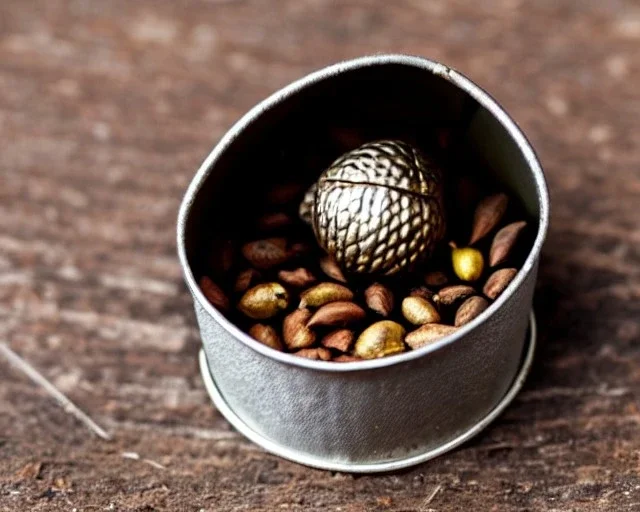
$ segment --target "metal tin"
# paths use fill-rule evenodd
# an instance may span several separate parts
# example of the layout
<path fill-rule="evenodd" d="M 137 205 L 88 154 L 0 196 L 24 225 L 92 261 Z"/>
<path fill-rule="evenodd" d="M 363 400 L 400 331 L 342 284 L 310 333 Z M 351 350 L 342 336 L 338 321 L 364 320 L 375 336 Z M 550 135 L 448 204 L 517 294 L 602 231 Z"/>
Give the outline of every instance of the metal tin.
<path fill-rule="evenodd" d="M 304 464 L 327 469 L 358 472 L 388 471 L 416 464 L 451 449 L 483 429 L 516 394 L 529 367 L 536 335 L 533 323 L 527 332 L 539 257 L 546 234 L 549 217 L 548 194 L 543 172 L 531 146 L 513 121 L 489 95 L 457 71 L 426 59 L 402 55 L 376 55 L 336 64 L 290 84 L 253 108 L 228 131 L 203 163 L 185 195 L 178 218 L 178 252 L 186 282 L 192 294 L 206 358 L 201 363 L 204 378 L 212 397 L 225 417 L 245 435 L 272 452 Z M 456 123 L 464 147 L 495 173 L 497 179 L 521 200 L 531 220 L 538 225 L 535 240 L 523 266 L 508 288 L 486 311 L 453 334 L 423 348 L 377 360 L 341 363 L 308 360 L 270 349 L 249 337 L 207 302 L 195 281 L 204 240 L 235 221 L 232 212 L 217 213 L 211 209 L 222 203 L 229 210 L 246 199 L 246 179 L 263 172 L 263 167 L 243 165 L 242 157 L 256 153 L 262 156 L 260 142 L 265 133 L 277 138 L 287 127 L 290 118 L 319 102 L 325 110 L 331 108 L 329 100 L 341 102 L 335 116 L 350 108 L 354 118 L 367 111 L 366 122 L 377 124 L 373 116 L 390 123 L 399 111 L 397 122 L 407 122 L 429 115 Z M 241 165 L 245 187 L 241 189 L 232 179 Z M 378 103 L 375 113 L 364 110 L 373 98 Z M 361 100 L 359 87 L 365 86 L 367 97 Z M 401 109 L 404 100 L 412 102 L 406 109 Z"/>

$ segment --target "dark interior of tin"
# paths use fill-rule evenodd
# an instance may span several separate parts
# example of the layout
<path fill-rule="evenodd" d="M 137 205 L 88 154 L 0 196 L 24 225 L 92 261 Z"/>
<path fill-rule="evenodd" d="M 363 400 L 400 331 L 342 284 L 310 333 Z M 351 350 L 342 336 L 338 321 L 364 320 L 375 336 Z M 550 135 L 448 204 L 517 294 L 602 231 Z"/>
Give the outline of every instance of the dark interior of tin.
<path fill-rule="evenodd" d="M 381 64 L 352 70 L 327 78 L 307 87 L 259 115 L 229 145 L 214 165 L 196 196 L 187 220 L 186 249 L 195 278 L 201 276 L 206 254 L 215 249 L 216 241 L 226 238 L 233 240 L 245 230 L 244 223 L 262 208 L 265 191 L 276 183 L 292 181 L 309 185 L 339 155 L 367 141 L 385 138 L 398 138 L 416 145 L 441 164 L 450 177 L 460 172 L 470 175 L 480 184 L 496 183 L 522 203 L 517 207 L 532 225 L 529 234 L 531 243 L 535 235 L 540 207 L 535 180 L 524 156 L 513 139 L 493 115 L 462 90 L 444 78 L 412 66 L 397 64 Z M 457 200 L 449 193 L 448 215 L 451 222 L 456 223 Z M 446 133 L 450 144 L 444 149 L 437 143 Z"/>

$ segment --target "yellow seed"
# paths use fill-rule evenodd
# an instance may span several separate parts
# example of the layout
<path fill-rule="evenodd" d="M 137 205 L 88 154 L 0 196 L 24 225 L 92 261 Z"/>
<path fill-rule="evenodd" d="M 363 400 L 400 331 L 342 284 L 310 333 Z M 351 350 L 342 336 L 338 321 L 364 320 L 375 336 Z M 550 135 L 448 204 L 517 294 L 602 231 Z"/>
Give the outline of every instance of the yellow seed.
<path fill-rule="evenodd" d="M 281 311 L 287 308 L 288 304 L 288 294 L 282 285 L 278 283 L 272 282 L 258 285 L 248 290 L 241 299 L 238 308 L 247 316 L 254 319 L 266 319 L 276 315 Z"/>
<path fill-rule="evenodd" d="M 434 306 L 427 300 L 421 297 L 415 296 L 409 296 L 404 299 L 401 307 L 403 315 L 408 321 L 415 325 L 421 325 L 429 323 L 436 323 L 440 322 L 440 315 Z"/>
<path fill-rule="evenodd" d="M 385 320 L 374 323 L 361 333 L 356 342 L 354 349 L 354 355 L 364 359 L 373 359 L 403 352 L 405 348 L 403 341 L 405 333 L 404 327 L 396 322 Z"/>
<path fill-rule="evenodd" d="M 475 248 L 468 247 L 464 248 L 454 248 L 452 252 L 452 262 L 454 271 L 459 278 L 464 281 L 474 281 L 480 278 L 482 274 L 484 266 L 484 259 L 481 252 Z"/>

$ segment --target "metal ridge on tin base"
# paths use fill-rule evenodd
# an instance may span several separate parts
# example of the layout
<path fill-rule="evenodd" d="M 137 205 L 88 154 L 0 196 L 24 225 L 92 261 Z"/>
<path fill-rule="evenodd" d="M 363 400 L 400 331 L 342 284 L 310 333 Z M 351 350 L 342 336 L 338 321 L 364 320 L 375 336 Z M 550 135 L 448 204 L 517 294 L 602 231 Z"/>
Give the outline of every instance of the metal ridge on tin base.
<path fill-rule="evenodd" d="M 356 473 L 373 473 L 393 471 L 410 467 L 422 463 L 439 456 L 459 446 L 478 434 L 498 417 L 513 400 L 520 390 L 530 370 L 534 356 L 537 338 L 537 329 L 535 315 L 531 310 L 530 315 L 528 334 L 529 338 L 523 361 L 510 387 L 504 396 L 487 415 L 460 435 L 444 444 L 432 450 L 406 458 L 371 464 L 343 463 L 319 459 L 314 457 L 278 444 L 253 430 L 229 407 L 219 391 L 211 374 L 204 350 L 200 349 L 199 358 L 200 370 L 207 390 L 215 406 L 233 427 L 247 438 L 271 453 L 294 462 L 320 469 Z"/>

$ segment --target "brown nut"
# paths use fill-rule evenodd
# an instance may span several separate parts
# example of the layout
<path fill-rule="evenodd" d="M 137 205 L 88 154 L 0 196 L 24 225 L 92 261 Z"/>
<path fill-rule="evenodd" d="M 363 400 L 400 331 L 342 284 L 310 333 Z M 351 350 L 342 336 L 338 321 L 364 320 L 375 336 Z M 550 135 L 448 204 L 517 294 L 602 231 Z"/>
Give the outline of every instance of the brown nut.
<path fill-rule="evenodd" d="M 445 273 L 438 271 L 433 271 L 426 274 L 424 279 L 427 286 L 440 287 L 446 285 L 448 281 L 448 278 Z"/>
<path fill-rule="evenodd" d="M 350 362 L 361 361 L 361 358 L 346 354 L 342 354 L 332 359 L 335 362 Z"/>
<path fill-rule="evenodd" d="M 520 233 L 527 225 L 526 221 L 520 221 L 509 224 L 498 231 L 494 238 L 490 249 L 489 262 L 490 266 L 493 267 L 504 262 L 508 257 L 518 238 Z"/>
<path fill-rule="evenodd" d="M 477 293 L 473 287 L 466 285 L 453 285 L 441 289 L 437 294 L 433 296 L 433 301 L 437 304 L 448 306 L 460 300 L 468 297 Z"/>
<path fill-rule="evenodd" d="M 309 348 L 316 340 L 316 334 L 307 327 L 307 323 L 311 317 L 311 312 L 306 309 L 297 309 L 285 317 L 283 324 L 283 335 L 285 343 L 289 349 Z"/>
<path fill-rule="evenodd" d="M 242 293 L 246 291 L 251 285 L 260 279 L 260 274 L 256 269 L 250 268 L 241 272 L 236 279 L 234 286 L 234 291 L 237 293 Z"/>
<path fill-rule="evenodd" d="M 339 301 L 326 304 L 316 311 L 307 324 L 308 327 L 323 326 L 341 326 L 364 319 L 366 315 L 365 311 L 359 306 L 352 302 Z"/>
<path fill-rule="evenodd" d="M 314 307 L 319 307 L 331 302 L 342 301 L 350 301 L 354 296 L 353 292 L 344 286 L 331 282 L 322 282 L 306 290 L 300 295 L 301 299 L 300 306 L 298 307 L 304 308 L 309 306 Z"/>
<path fill-rule="evenodd" d="M 204 295 L 211 304 L 222 312 L 228 311 L 229 307 L 229 300 L 220 287 L 213 282 L 208 276 L 203 276 L 200 280 L 199 285 Z"/>
<path fill-rule="evenodd" d="M 327 348 L 332 348 L 340 351 L 341 352 L 347 352 L 350 348 L 354 339 L 354 335 L 353 331 L 346 329 L 338 329 L 340 330 L 333 331 L 326 335 L 321 341 L 322 345 Z"/>
<path fill-rule="evenodd" d="M 283 348 L 281 340 L 276 331 L 272 326 L 261 324 L 256 324 L 249 329 L 248 334 L 261 343 L 274 349 L 281 351 Z"/>
<path fill-rule="evenodd" d="M 409 296 L 416 297 L 420 297 L 427 300 L 432 300 L 435 294 L 432 290 L 425 286 L 417 286 L 419 287 L 412 288 L 410 292 Z"/>
<path fill-rule="evenodd" d="M 483 289 L 483 293 L 490 299 L 494 300 L 502 293 L 517 274 L 518 270 L 514 268 L 506 268 L 495 271 L 487 280 Z"/>
<path fill-rule="evenodd" d="M 452 252 L 452 264 L 455 274 L 463 281 L 475 281 L 481 277 L 484 267 L 484 259 L 482 254 L 479 250 L 470 247 L 462 248 L 455 247 Z"/>
<path fill-rule="evenodd" d="M 264 215 L 257 220 L 256 227 L 261 231 L 274 231 L 291 225 L 293 221 L 290 216 L 285 213 L 281 212 L 277 212 Z"/>
<path fill-rule="evenodd" d="M 317 348 L 309 348 L 303 349 L 293 353 L 293 355 L 310 359 L 315 360 L 320 360 L 327 361 L 331 360 L 331 353 L 328 349 L 321 347 Z"/>
<path fill-rule="evenodd" d="M 502 193 L 498 193 L 487 197 L 480 202 L 476 208 L 474 216 L 472 232 L 469 245 L 472 245 L 492 231 L 498 224 L 506 211 L 508 204 L 508 196 Z"/>
<path fill-rule="evenodd" d="M 489 303 L 485 298 L 478 296 L 472 296 L 465 300 L 461 305 L 456 313 L 454 324 L 457 327 L 467 324 L 488 308 Z"/>
<path fill-rule="evenodd" d="M 436 323 L 440 322 L 440 315 L 434 306 L 427 300 L 421 297 L 413 296 L 409 296 L 404 299 L 401 307 L 403 315 L 409 322 L 415 325 L 421 325 L 431 323 Z"/>
<path fill-rule="evenodd" d="M 294 270 L 281 270 L 278 274 L 278 278 L 287 285 L 298 288 L 306 287 L 316 281 L 316 277 L 307 269 L 302 267 Z"/>
<path fill-rule="evenodd" d="M 405 342 L 414 350 L 432 343 L 444 337 L 455 332 L 458 328 L 453 326 L 441 324 L 426 324 L 409 333 L 405 338 Z"/>
<path fill-rule="evenodd" d="M 374 283 L 367 288 L 364 293 L 366 304 L 370 309 L 384 317 L 387 317 L 393 309 L 394 301 L 393 293 L 386 287 L 378 283 Z"/>
<path fill-rule="evenodd" d="M 356 342 L 354 349 L 354 355 L 364 359 L 374 359 L 402 352 L 405 350 L 403 339 L 405 335 L 405 330 L 403 326 L 395 322 L 387 320 L 383 320 L 375 323 L 370 326 L 361 333 Z"/>
<path fill-rule="evenodd" d="M 242 247 L 242 253 L 245 258 L 253 266 L 260 269 L 268 269 L 277 266 L 286 262 L 293 256 L 291 251 L 287 250 L 287 240 L 284 238 L 269 238 L 267 239 L 254 241 L 246 244 Z"/>
<path fill-rule="evenodd" d="M 322 271 L 329 277 L 337 281 L 341 282 L 346 283 L 347 281 L 342 271 L 337 263 L 334 259 L 327 255 L 320 259 L 320 266 Z"/>
<path fill-rule="evenodd" d="M 266 319 L 274 316 L 288 307 L 288 295 L 282 284 L 271 282 L 257 285 L 245 292 L 238 305 L 238 309 L 247 316 L 254 319 Z"/>

